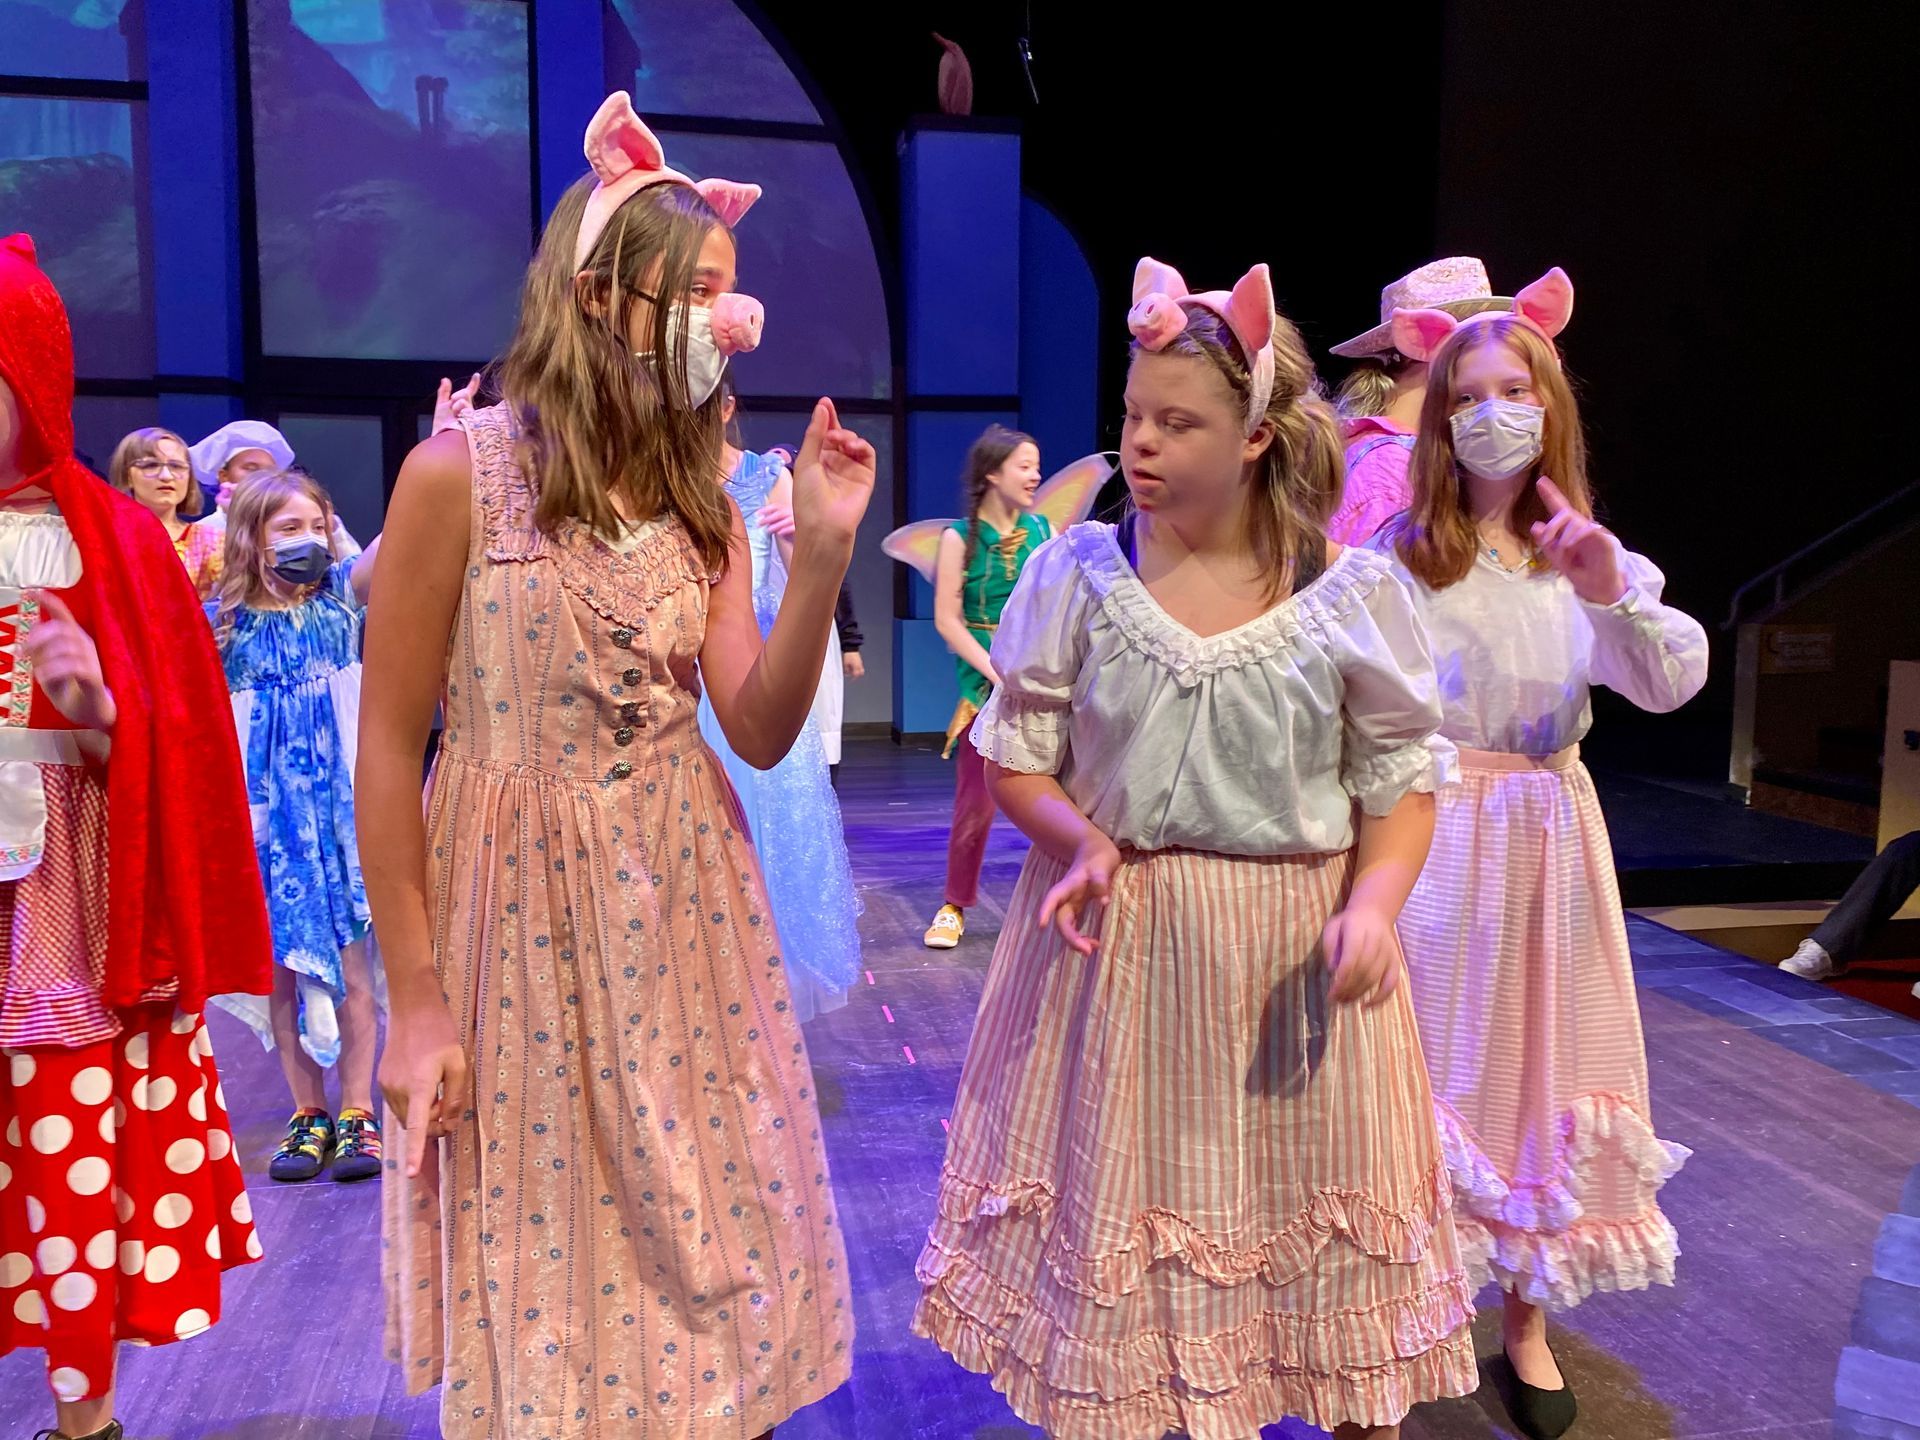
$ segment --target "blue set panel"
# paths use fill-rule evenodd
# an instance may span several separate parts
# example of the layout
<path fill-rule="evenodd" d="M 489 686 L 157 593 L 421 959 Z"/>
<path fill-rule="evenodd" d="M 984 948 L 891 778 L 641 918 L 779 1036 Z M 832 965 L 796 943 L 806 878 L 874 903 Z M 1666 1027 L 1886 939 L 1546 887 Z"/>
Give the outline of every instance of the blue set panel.
<path fill-rule="evenodd" d="M 581 144 L 586 128 L 606 94 L 602 0 L 541 0 L 532 7 L 534 67 L 538 101 L 533 149 L 538 159 L 539 206 L 543 223 L 566 188 L 588 171 Z"/>
<path fill-rule="evenodd" d="M 1072 460 L 1103 447 L 1098 404 L 1100 315 L 1099 289 L 1091 266 L 1073 233 L 1045 206 L 1029 197 L 1023 203 L 1021 231 L 1020 399 L 1021 429 L 1033 435 L 1040 446 L 1044 469 L 1049 473 Z"/>
<path fill-rule="evenodd" d="M 1020 138 L 1014 134 L 930 129 L 909 132 L 902 144 L 902 235 L 907 324 L 907 378 L 910 395 L 1011 395 L 1019 390 L 1020 272 Z"/>
<path fill-rule="evenodd" d="M 150 85 L 147 112 L 157 374 L 241 378 L 243 362 L 237 136 L 235 125 L 234 17 L 231 0 L 146 0 Z M 163 399 L 163 419 L 172 412 Z"/>
<path fill-rule="evenodd" d="M 959 695 L 955 657 L 935 630 L 931 619 L 897 619 L 894 623 L 894 726 L 903 734 L 944 734 L 952 717 Z"/>

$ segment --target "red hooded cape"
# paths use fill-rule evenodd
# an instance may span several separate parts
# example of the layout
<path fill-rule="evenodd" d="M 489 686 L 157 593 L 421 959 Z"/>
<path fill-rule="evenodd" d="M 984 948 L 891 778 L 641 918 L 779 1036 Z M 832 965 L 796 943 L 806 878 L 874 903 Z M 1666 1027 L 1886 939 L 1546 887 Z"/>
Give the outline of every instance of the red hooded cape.
<path fill-rule="evenodd" d="M 66 599 L 95 644 L 118 710 L 107 773 L 110 933 L 102 995 L 111 1006 L 129 1007 L 166 982 L 177 984 L 180 1007 L 198 1012 L 210 994 L 269 992 L 273 952 L 228 691 L 204 612 L 162 526 L 143 508 L 104 483 L 73 458 L 71 413 L 74 389 L 72 338 L 65 307 L 24 234 L 0 241 L 0 374 L 18 401 L 20 470 L 50 490 L 80 552 L 84 574 Z"/>

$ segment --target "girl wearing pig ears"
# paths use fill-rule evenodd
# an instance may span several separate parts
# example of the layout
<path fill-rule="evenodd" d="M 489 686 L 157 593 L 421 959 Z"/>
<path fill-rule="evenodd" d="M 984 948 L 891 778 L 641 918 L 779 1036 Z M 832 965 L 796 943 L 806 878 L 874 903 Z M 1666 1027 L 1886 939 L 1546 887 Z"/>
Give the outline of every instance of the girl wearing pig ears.
<path fill-rule="evenodd" d="M 1578 747 L 1591 722 L 1589 685 L 1605 684 L 1651 712 L 1673 711 L 1702 688 L 1708 668 L 1703 627 L 1662 601 L 1663 574 L 1593 521 L 1580 418 L 1553 341 L 1572 312 L 1571 282 L 1557 268 L 1515 297 L 1513 311 L 1458 319 L 1437 309 L 1396 312 L 1395 348 L 1431 367 L 1411 473 L 1413 504 L 1375 539 L 1414 596 L 1445 681 L 1443 734 L 1460 748 L 1463 784 L 1441 796 L 1432 854 L 1399 922 L 1454 1186 L 1460 1240 L 1477 1281 L 1496 1280 L 1505 1291 L 1505 1349 L 1518 1381 L 1512 1415 L 1525 1435 L 1553 1438 L 1572 1425 L 1576 1408 L 1546 1341 L 1544 1309 L 1571 1307 L 1596 1290 L 1629 1290 L 1672 1281 L 1677 1239 L 1655 1196 L 1690 1152 L 1656 1138 L 1629 950 L 1607 831 Z"/>
<path fill-rule="evenodd" d="M 1121 457 L 1134 511 L 1120 526 L 1080 523 L 1038 549 L 1006 604 L 990 656 L 1001 681 L 972 726 L 996 804 L 1034 840 L 991 966 L 955 1104 L 936 1214 L 917 1269 L 923 1293 L 914 1328 L 1006 1394 L 1016 1414 L 1062 1440 L 1255 1440 L 1263 1425 L 1297 1415 L 1348 1439 L 1394 1436 L 1412 1404 L 1475 1389 L 1471 1298 L 1450 1219 L 1448 1179 L 1393 924 L 1428 851 L 1436 791 L 1452 774 L 1434 668 L 1409 595 L 1382 556 L 1328 542 L 1321 524 L 1342 484 L 1342 438 L 1296 329 L 1276 314 L 1264 265 L 1228 291 L 1194 295 L 1169 268 L 1144 260 L 1137 271 Z"/>
<path fill-rule="evenodd" d="M 592 120 L 585 148 L 598 182 L 578 216 L 556 217 L 529 274 L 517 332 L 496 373 L 501 403 L 471 410 L 408 457 L 390 508 L 368 628 L 357 809 L 369 896 L 389 973 L 392 1021 L 380 1079 L 397 1132 L 386 1192 L 391 1339 L 414 1391 L 442 1383 L 441 1434 L 458 1440 L 751 1440 L 844 1382 L 851 1368 L 852 1307 L 813 1083 L 760 866 L 696 711 L 704 691 L 733 750 L 761 769 L 777 764 L 806 725 L 856 527 L 874 485 L 874 451 L 820 401 L 794 468 L 795 570 L 763 641 L 742 517 L 722 488 L 721 378 L 729 355 L 757 342 L 761 307 L 734 289 L 734 230 L 759 188 L 678 175 L 620 92 Z M 441 697 L 446 724 L 423 818 L 418 762 Z"/>

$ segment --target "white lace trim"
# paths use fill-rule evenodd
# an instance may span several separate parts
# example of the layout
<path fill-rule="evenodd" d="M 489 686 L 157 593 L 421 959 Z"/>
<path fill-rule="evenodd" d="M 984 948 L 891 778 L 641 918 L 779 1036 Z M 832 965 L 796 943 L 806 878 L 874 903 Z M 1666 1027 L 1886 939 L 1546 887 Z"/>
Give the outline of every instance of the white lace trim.
<path fill-rule="evenodd" d="M 1002 690 L 995 692 L 973 722 L 969 737 L 983 758 L 1006 769 L 1028 774 L 1058 774 L 1069 734 L 1070 714 L 1063 704 L 1027 699 Z"/>
<path fill-rule="evenodd" d="M 1064 532 L 1073 557 L 1104 610 L 1132 648 L 1165 667 L 1184 688 L 1220 672 L 1259 664 L 1305 635 L 1325 645 L 1330 634 L 1391 572 L 1387 558 L 1349 546 L 1308 586 L 1251 622 L 1214 636 L 1200 637 L 1172 619 L 1149 593 L 1121 550 L 1112 526 L 1085 521 Z"/>
<path fill-rule="evenodd" d="M 1574 1097 L 1562 1119 L 1554 1174 L 1542 1182 L 1520 1187 L 1504 1179 L 1456 1111 L 1442 1101 L 1436 1105 L 1443 1149 L 1454 1187 L 1455 1216 L 1463 1257 L 1476 1286 L 1495 1280 L 1531 1303 L 1557 1310 L 1571 1308 L 1592 1293 L 1672 1284 L 1679 1247 L 1675 1231 L 1654 1200 L 1659 1189 L 1692 1155 L 1686 1147 L 1659 1139 L 1648 1122 L 1624 1097 L 1603 1092 Z M 1599 1166 L 1626 1167 L 1644 1188 L 1646 1203 L 1640 1215 L 1625 1219 L 1588 1218 L 1583 1202 Z"/>

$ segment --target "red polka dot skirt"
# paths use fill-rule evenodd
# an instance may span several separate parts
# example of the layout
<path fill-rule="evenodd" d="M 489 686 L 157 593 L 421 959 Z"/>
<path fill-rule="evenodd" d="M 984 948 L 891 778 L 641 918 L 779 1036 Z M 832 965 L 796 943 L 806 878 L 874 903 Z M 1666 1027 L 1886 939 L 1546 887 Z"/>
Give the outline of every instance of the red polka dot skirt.
<path fill-rule="evenodd" d="M 73 1048 L 0 1049 L 0 1355 L 22 1346 L 45 1349 L 51 1389 L 62 1400 L 97 1398 L 111 1389 L 115 1342 L 154 1346 L 200 1334 L 219 1319 L 222 1271 L 261 1257 L 207 1031 L 201 1017 L 151 1007 L 126 1014 L 123 1035 Z"/>

